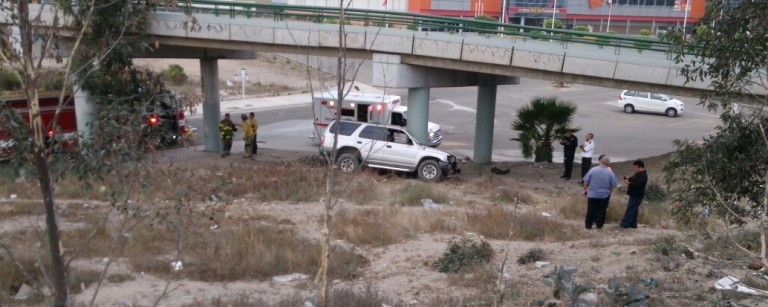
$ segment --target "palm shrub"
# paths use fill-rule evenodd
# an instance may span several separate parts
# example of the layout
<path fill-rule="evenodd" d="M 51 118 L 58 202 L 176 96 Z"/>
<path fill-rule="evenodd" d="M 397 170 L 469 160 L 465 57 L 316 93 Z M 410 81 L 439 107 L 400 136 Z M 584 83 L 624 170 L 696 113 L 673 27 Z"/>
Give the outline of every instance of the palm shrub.
<path fill-rule="evenodd" d="M 571 101 L 563 101 L 553 96 L 548 97 L 536 97 L 528 104 L 517 111 L 517 118 L 512 124 L 512 129 L 520 132 L 519 136 L 513 139 L 521 143 L 523 157 L 527 159 L 533 157 L 536 162 L 552 162 L 553 142 L 560 139 L 564 138 L 568 130 L 575 131 L 581 130 L 571 126 L 577 108 Z"/>

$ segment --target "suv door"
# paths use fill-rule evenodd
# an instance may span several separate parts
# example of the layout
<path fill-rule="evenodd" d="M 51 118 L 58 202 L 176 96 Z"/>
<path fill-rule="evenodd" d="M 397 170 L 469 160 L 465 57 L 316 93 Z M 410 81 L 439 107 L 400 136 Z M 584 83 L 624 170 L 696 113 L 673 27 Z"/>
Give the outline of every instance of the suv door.
<path fill-rule="evenodd" d="M 389 165 L 400 168 L 415 170 L 419 156 L 415 150 L 416 148 L 412 137 L 402 130 L 391 128 L 387 130 L 389 134 L 387 143 L 384 147 L 381 152 L 382 159 L 385 159 Z"/>
<path fill-rule="evenodd" d="M 651 93 L 650 98 L 650 108 L 651 106 L 653 112 L 655 112 L 664 113 L 666 109 L 667 105 L 667 100 L 663 95 L 656 93 Z"/>
<path fill-rule="evenodd" d="M 638 111 L 651 111 L 650 104 L 649 92 L 637 91 L 635 91 L 633 96 L 632 97 L 633 105 L 635 106 L 635 110 Z"/>
<path fill-rule="evenodd" d="M 388 132 L 385 127 L 370 125 L 366 125 L 360 132 L 356 141 L 356 145 L 360 152 L 362 158 L 365 163 L 380 164 L 386 160 L 382 155 L 382 149 L 387 145 Z"/>

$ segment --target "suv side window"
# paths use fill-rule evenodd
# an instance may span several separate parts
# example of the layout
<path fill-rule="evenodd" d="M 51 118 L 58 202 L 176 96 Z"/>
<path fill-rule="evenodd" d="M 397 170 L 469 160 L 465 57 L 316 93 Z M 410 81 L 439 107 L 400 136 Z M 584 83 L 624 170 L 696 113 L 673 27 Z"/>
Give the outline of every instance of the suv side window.
<path fill-rule="evenodd" d="M 634 94 L 635 97 L 643 98 L 647 98 L 649 97 L 649 93 L 647 92 L 641 92 L 639 91 Z"/>
<path fill-rule="evenodd" d="M 336 127 L 339 126 L 338 133 L 339 135 L 350 136 L 360 127 L 362 123 L 354 122 L 334 122 L 330 127 L 329 125 L 328 131 L 332 132 L 336 132 Z"/>
<path fill-rule="evenodd" d="M 360 138 L 364 138 L 369 139 L 380 141 L 387 141 L 388 132 L 386 128 L 377 126 L 365 126 L 359 135 Z"/>
<path fill-rule="evenodd" d="M 666 99 L 661 95 L 656 93 L 652 93 L 651 95 L 651 99 L 661 101 L 666 101 Z"/>

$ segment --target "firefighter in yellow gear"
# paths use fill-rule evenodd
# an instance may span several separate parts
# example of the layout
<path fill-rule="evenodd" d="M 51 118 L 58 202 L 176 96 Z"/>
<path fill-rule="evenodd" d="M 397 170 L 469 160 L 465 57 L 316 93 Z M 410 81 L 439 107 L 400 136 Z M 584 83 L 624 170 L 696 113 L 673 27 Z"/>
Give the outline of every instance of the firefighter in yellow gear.
<path fill-rule="evenodd" d="M 226 113 L 223 120 L 221 120 L 219 124 L 219 128 L 222 140 L 223 146 L 223 150 L 221 154 L 222 157 L 225 157 L 231 154 L 231 150 L 234 134 L 237 130 L 235 124 L 231 121 L 229 113 Z"/>
<path fill-rule="evenodd" d="M 248 118 L 249 117 L 244 114 L 241 115 L 242 122 L 241 126 L 244 132 L 245 154 L 242 158 L 246 158 L 253 159 L 253 152 L 255 137 L 255 132 Z"/>
<path fill-rule="evenodd" d="M 253 129 L 254 134 L 253 135 L 253 144 L 252 148 L 253 156 L 257 154 L 258 147 L 257 142 L 257 137 L 259 125 L 257 120 L 256 120 L 254 112 L 250 112 L 249 114 L 249 118 L 248 122 L 251 126 Z"/>

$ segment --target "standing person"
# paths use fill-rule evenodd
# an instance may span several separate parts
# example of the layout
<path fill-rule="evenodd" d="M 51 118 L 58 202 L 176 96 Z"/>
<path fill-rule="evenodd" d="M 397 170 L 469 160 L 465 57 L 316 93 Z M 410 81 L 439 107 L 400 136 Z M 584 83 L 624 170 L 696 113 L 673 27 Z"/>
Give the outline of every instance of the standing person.
<path fill-rule="evenodd" d="M 253 159 L 253 146 L 255 133 L 248 118 L 249 117 L 244 114 L 241 115 L 242 122 L 241 127 L 243 128 L 244 134 L 243 139 L 244 137 L 244 147 L 245 153 L 243 156 L 243 158 Z"/>
<path fill-rule="evenodd" d="M 559 143 L 564 146 L 564 174 L 559 178 L 563 178 L 570 181 L 572 172 L 574 158 L 576 149 L 578 145 L 578 139 L 574 134 L 573 136 L 573 131 L 569 129 L 567 132 L 566 137 Z"/>
<path fill-rule="evenodd" d="M 221 154 L 222 158 L 227 156 L 230 155 L 234 134 L 237 130 L 235 124 L 231 121 L 229 113 L 226 113 L 224 117 L 219 124 L 219 128 L 222 140 L 223 146 L 223 150 Z"/>
<path fill-rule="evenodd" d="M 594 139 L 593 141 L 594 136 L 591 132 L 586 135 L 586 141 L 578 147 L 582 151 L 581 172 L 581 178 L 583 178 L 591 168 L 592 161 L 592 157 L 594 152 L 595 144 Z M 578 183 L 583 184 L 584 182 L 583 180 Z"/>
<path fill-rule="evenodd" d="M 617 182 L 614 173 L 607 168 L 610 163 L 608 156 L 603 156 L 600 160 L 600 165 L 591 169 L 583 178 L 584 184 L 584 193 L 588 198 L 588 206 L 585 221 L 585 225 L 587 229 L 592 229 L 593 224 L 596 224 L 597 229 L 602 229 L 605 221 L 607 208 L 610 196 L 613 191 L 617 186 Z"/>
<path fill-rule="evenodd" d="M 256 120 L 254 112 L 250 112 L 249 115 L 249 121 L 248 121 L 253 130 L 254 134 L 253 135 L 252 147 L 253 155 L 257 154 L 258 145 L 257 147 L 257 137 L 259 125 L 258 126 L 258 121 Z"/>
<path fill-rule="evenodd" d="M 624 181 L 627 186 L 627 194 L 629 198 L 626 211 L 620 225 L 623 228 L 637 228 L 637 225 L 639 208 L 644 197 L 645 188 L 648 180 L 647 173 L 644 167 L 644 162 L 637 158 L 633 163 L 635 173 L 630 178 L 624 177 Z"/>

